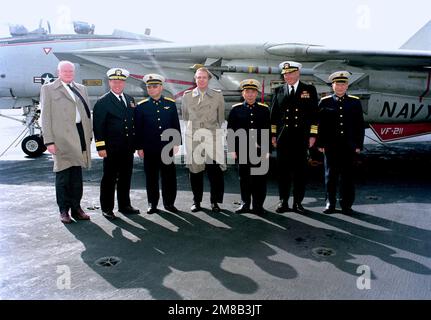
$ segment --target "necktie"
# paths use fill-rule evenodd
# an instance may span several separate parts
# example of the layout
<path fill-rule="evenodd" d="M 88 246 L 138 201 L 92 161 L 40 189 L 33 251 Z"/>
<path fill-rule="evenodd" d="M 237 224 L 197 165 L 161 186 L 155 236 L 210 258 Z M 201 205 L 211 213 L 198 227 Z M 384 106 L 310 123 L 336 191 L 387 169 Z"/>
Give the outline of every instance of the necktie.
<path fill-rule="evenodd" d="M 119 97 L 120 101 L 123 105 L 123 106 L 127 107 L 127 106 L 121 94 Z"/>
<path fill-rule="evenodd" d="M 206 92 L 200 92 L 200 95 L 198 103 L 199 104 L 203 101 L 205 93 Z"/>
<path fill-rule="evenodd" d="M 67 84 L 67 85 L 74 94 L 79 97 L 79 98 L 83 104 L 88 118 L 91 118 L 91 116 L 89 108 L 85 100 L 76 88 L 73 87 L 69 84 Z"/>
<path fill-rule="evenodd" d="M 290 97 L 293 97 L 295 94 L 294 86 L 291 86 L 290 89 Z"/>

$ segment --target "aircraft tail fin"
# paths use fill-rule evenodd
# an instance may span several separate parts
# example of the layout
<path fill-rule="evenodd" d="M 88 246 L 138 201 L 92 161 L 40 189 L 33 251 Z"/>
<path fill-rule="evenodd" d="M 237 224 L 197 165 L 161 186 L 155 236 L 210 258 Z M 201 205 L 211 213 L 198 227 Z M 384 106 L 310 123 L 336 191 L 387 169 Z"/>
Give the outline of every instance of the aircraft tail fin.
<path fill-rule="evenodd" d="M 431 50 L 431 20 L 430 20 L 405 43 L 399 48 L 401 49 L 418 50 Z"/>

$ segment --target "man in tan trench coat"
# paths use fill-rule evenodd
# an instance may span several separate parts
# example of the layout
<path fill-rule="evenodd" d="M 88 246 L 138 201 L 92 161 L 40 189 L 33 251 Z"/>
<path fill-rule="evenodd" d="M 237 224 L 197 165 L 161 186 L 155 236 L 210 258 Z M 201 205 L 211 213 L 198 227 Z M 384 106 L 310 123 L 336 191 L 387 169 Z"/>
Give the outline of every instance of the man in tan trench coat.
<path fill-rule="evenodd" d="M 89 109 L 90 105 L 86 87 L 74 82 L 75 68 L 74 64 L 68 61 L 61 61 L 58 65 L 58 79 L 51 83 L 42 86 L 40 100 L 42 111 L 42 130 L 45 144 L 49 152 L 53 155 L 54 163 L 53 170 L 56 174 L 56 197 L 60 213 L 60 218 L 63 223 L 71 223 L 70 208 L 72 217 L 76 220 L 87 220 L 91 218 L 81 209 L 80 202 L 83 194 L 82 167 L 88 168 L 91 164 L 91 157 L 90 146 L 92 135 L 91 115 Z"/>
<path fill-rule="evenodd" d="M 225 104 L 223 96 L 220 91 L 208 88 L 208 83 L 212 76 L 206 68 L 202 67 L 195 72 L 195 80 L 197 87 L 190 91 L 185 91 L 182 101 L 182 114 L 183 118 L 186 123 L 185 140 L 187 165 L 190 171 L 190 179 L 194 203 L 191 208 L 192 213 L 202 210 L 200 204 L 202 200 L 203 192 L 203 174 L 206 169 L 210 184 L 210 194 L 211 208 L 213 212 L 219 212 L 220 210 L 218 203 L 222 203 L 224 191 L 224 182 L 223 171 L 226 170 L 223 141 L 224 137 L 221 126 L 225 120 L 224 112 L 225 108 Z"/>

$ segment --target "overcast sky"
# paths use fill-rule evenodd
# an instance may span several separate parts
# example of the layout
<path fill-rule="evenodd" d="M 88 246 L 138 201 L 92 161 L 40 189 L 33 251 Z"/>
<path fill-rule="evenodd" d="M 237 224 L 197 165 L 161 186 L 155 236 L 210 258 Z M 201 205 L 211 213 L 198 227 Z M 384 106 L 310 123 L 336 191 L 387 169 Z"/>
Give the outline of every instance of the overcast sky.
<path fill-rule="evenodd" d="M 40 18 L 50 22 L 53 33 L 73 33 L 72 20 L 85 21 L 96 25 L 96 34 L 111 34 L 115 28 L 137 33 L 144 33 L 146 28 L 151 28 L 152 35 L 181 43 L 211 44 L 215 43 L 286 42 L 312 43 L 341 48 L 384 49 L 389 50 L 398 48 L 411 36 L 431 19 L 431 2 L 424 0 L 408 0 L 402 5 L 392 0 L 298 0 L 250 0 L 246 1 L 228 0 L 199 1 L 195 0 L 122 0 L 118 1 L 82 0 L 46 0 L 38 1 L 8 0 L 3 2 L 0 12 L 0 36 L 9 36 L 9 24 L 22 24 L 30 30 L 37 29 Z"/>

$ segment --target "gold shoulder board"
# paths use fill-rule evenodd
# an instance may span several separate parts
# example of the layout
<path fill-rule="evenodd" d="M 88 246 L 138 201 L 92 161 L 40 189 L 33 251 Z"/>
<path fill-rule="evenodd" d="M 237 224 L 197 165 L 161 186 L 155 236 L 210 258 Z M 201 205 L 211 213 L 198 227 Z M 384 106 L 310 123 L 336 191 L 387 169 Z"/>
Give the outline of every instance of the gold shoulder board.
<path fill-rule="evenodd" d="M 347 95 L 352 98 L 357 99 L 359 100 L 360 98 L 356 96 L 352 95 Z"/>

